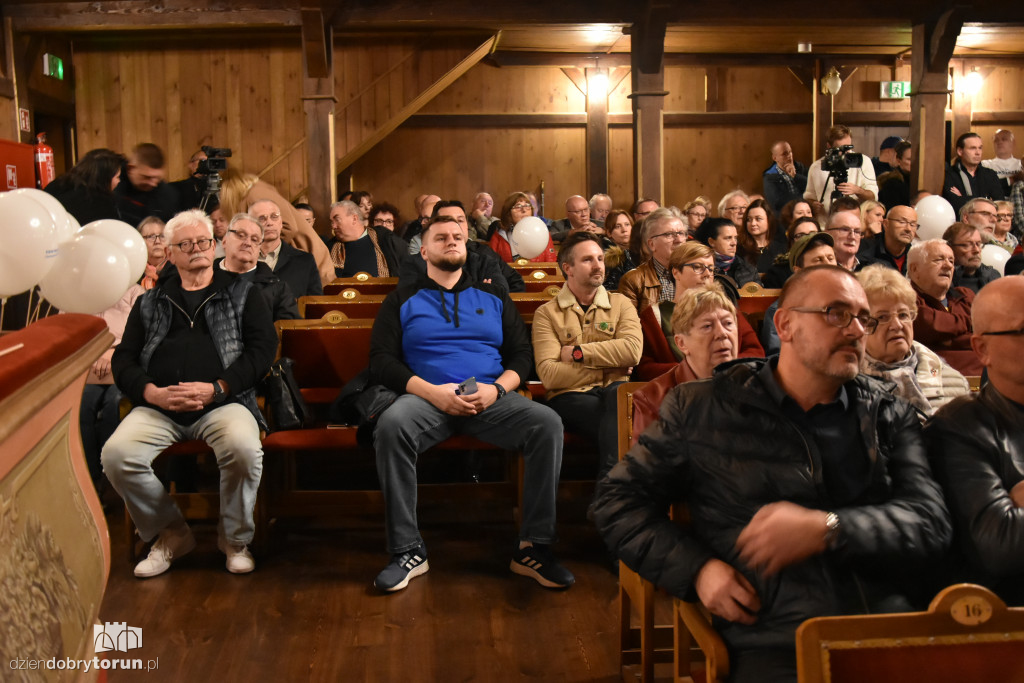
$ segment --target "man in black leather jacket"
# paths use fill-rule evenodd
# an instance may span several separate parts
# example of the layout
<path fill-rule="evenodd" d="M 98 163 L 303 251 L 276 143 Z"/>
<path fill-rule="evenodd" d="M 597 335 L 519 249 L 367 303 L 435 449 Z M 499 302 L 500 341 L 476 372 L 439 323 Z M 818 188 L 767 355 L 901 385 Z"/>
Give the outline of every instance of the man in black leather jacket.
<path fill-rule="evenodd" d="M 945 490 L 954 524 L 956 538 L 947 573 L 942 574 L 942 582 L 967 581 L 983 584 L 998 593 L 1009 605 L 1024 605 L 1024 367 L 1019 360 L 1024 352 L 1024 278 L 1006 276 L 985 286 L 974 301 L 972 346 L 987 370 L 989 383 L 977 394 L 961 397 L 941 408 L 924 429 L 935 474 Z"/>
<path fill-rule="evenodd" d="M 646 430 L 630 453 L 600 482 L 593 511 L 596 524 L 617 556 L 640 574 L 682 599 L 703 601 L 730 651 L 732 681 L 795 681 L 795 630 L 804 620 L 816 616 L 910 609 L 898 580 L 920 562 L 942 554 L 950 542 L 951 526 L 939 487 L 931 477 L 918 422 L 910 406 L 893 396 L 886 385 L 858 373 L 865 332 L 875 328 L 864 292 L 851 273 L 832 265 L 805 269 L 786 282 L 775 319 L 782 345 L 778 359 L 744 359 L 718 367 L 712 379 L 680 385 L 664 399 L 658 421 Z M 667 517 L 669 505 L 679 500 L 688 504 L 691 522 L 686 528 Z"/>

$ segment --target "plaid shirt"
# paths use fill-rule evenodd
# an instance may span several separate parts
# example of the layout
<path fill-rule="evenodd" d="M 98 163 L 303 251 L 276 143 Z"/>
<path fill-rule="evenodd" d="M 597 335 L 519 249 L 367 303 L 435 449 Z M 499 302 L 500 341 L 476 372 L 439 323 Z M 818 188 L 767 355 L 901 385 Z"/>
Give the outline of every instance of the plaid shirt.
<path fill-rule="evenodd" d="M 1010 198 L 1013 206 L 1012 227 L 1011 229 L 1019 238 L 1024 237 L 1024 181 L 1018 181 L 1011 187 Z"/>
<path fill-rule="evenodd" d="M 659 297 L 659 302 L 670 301 L 674 301 L 675 285 L 674 279 L 669 268 L 663 266 L 655 259 L 650 259 L 653 265 L 661 285 Z"/>

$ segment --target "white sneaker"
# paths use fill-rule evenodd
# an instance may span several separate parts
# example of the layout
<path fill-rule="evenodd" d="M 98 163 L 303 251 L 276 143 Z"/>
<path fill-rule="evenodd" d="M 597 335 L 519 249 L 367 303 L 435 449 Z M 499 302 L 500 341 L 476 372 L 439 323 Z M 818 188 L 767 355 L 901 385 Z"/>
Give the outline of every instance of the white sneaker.
<path fill-rule="evenodd" d="M 218 538 L 218 548 L 227 556 L 226 567 L 229 572 L 236 574 L 250 573 L 254 570 L 255 566 L 254 560 L 246 545 L 242 543 L 230 543 L 222 538 Z"/>
<path fill-rule="evenodd" d="M 147 578 L 159 575 L 167 571 L 172 561 L 186 554 L 195 548 L 196 542 L 194 537 L 187 524 L 177 529 L 167 528 L 161 531 L 157 540 L 150 549 L 148 556 L 136 565 L 134 572 L 135 576 L 141 578 Z"/>

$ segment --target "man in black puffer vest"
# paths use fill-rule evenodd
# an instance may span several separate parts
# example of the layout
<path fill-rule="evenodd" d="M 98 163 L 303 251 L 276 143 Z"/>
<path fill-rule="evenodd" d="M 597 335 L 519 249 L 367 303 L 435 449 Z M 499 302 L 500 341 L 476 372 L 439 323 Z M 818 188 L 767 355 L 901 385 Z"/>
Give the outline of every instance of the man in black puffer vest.
<path fill-rule="evenodd" d="M 184 518 L 152 470 L 152 461 L 171 443 L 202 438 L 213 450 L 221 472 L 219 546 L 227 556 L 227 569 L 235 574 L 253 571 L 253 560 L 247 548 L 254 534 L 253 509 L 263 466 L 259 428 L 265 426 L 256 406 L 254 386 L 268 371 L 278 343 L 268 307 L 252 282 L 213 266 L 214 244 L 212 222 L 200 209 L 181 212 L 167 223 L 164 233 L 171 270 L 138 299 L 129 316 L 121 343 L 116 347 L 112 360 L 113 379 L 135 406 L 105 445 L 100 457 L 106 476 L 124 500 L 143 540 L 157 539 L 146 558 L 135 567 L 135 575 L 143 579 L 166 572 L 171 562 L 194 548 L 195 541 Z"/>
<path fill-rule="evenodd" d="M 921 563 L 941 555 L 950 543 L 951 525 L 941 492 L 930 473 L 918 420 L 910 406 L 892 395 L 889 386 L 859 373 L 864 335 L 876 329 L 863 289 L 850 273 L 836 266 L 818 266 L 798 272 L 784 286 L 775 320 L 781 341 L 780 356 L 767 359 L 741 359 L 718 367 L 711 379 L 679 385 L 663 400 L 659 420 L 649 427 L 629 453 L 599 485 L 593 511 L 596 524 L 617 556 L 641 575 L 684 600 L 700 600 L 713 615 L 714 624 L 728 646 L 731 681 L 796 681 L 795 630 L 806 619 L 818 616 L 911 609 L 903 579 L 913 581 Z M 688 504 L 691 521 L 687 528 L 668 518 L 669 505 L 678 501 Z"/>

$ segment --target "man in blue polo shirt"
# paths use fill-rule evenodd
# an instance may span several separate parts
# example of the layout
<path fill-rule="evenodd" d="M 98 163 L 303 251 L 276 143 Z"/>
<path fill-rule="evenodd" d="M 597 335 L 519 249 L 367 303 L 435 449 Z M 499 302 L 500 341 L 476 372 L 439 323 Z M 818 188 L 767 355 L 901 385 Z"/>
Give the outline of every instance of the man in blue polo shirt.
<path fill-rule="evenodd" d="M 466 233 L 452 216 L 437 215 L 425 226 L 420 254 L 427 266 L 425 275 L 414 284 L 401 286 L 386 297 L 374 325 L 371 343 L 370 371 L 374 381 L 401 395 L 379 418 L 374 437 L 378 473 L 385 499 L 387 541 L 392 560 L 374 581 L 378 590 L 392 592 L 404 589 L 411 579 L 428 571 L 426 547 L 418 529 L 416 513 L 417 490 L 416 461 L 418 454 L 456 433 L 469 434 L 505 449 L 521 451 L 524 459 L 523 510 L 519 541 L 512 554 L 511 571 L 534 579 L 547 588 L 569 588 L 575 577 L 558 563 L 547 547 L 555 540 L 555 497 L 561 463 L 563 436 L 562 421 L 554 411 L 514 392 L 527 377 L 533 364 L 532 347 L 524 322 L 506 293 L 491 283 L 477 283 L 462 269 L 466 259 Z"/>

